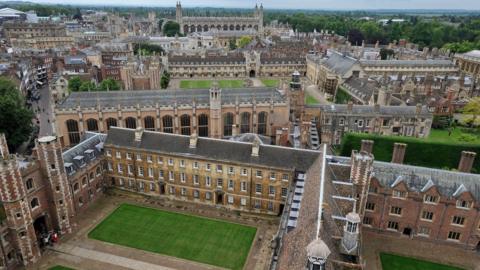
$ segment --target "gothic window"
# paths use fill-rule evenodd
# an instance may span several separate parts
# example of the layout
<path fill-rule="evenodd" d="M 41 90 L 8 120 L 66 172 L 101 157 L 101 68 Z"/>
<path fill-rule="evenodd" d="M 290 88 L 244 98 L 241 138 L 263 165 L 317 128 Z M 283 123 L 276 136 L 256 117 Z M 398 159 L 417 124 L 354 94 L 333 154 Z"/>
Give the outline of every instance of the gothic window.
<path fill-rule="evenodd" d="M 111 126 L 117 126 L 117 120 L 114 118 L 107 118 L 106 121 L 107 126 L 107 130 L 109 130 Z"/>
<path fill-rule="evenodd" d="M 98 132 L 98 123 L 96 119 L 91 118 L 86 121 L 87 125 L 87 130 L 89 131 L 93 131 Z"/>
<path fill-rule="evenodd" d="M 28 180 L 27 178 L 26 185 L 27 190 L 30 190 L 34 188 L 34 183 L 32 178 L 29 178 Z"/>
<path fill-rule="evenodd" d="M 249 133 L 250 131 L 250 113 L 248 112 L 243 112 L 241 115 L 241 122 L 240 129 L 240 133 Z"/>
<path fill-rule="evenodd" d="M 206 32 L 209 30 L 208 25 L 204 25 L 203 27 L 203 31 Z"/>
<path fill-rule="evenodd" d="M 260 112 L 258 115 L 258 126 L 257 133 L 261 135 L 266 135 L 267 131 L 267 118 L 268 114 L 265 112 Z"/>
<path fill-rule="evenodd" d="M 181 134 L 184 135 L 190 135 L 191 133 L 191 121 L 190 116 L 185 114 L 180 117 L 181 130 Z"/>
<path fill-rule="evenodd" d="M 148 116 L 144 118 L 144 125 L 145 129 L 151 131 L 155 131 L 155 123 L 154 123 L 155 121 L 153 117 L 149 116 Z"/>
<path fill-rule="evenodd" d="M 232 31 L 235 29 L 234 26 L 235 25 L 230 25 L 229 30 Z"/>
<path fill-rule="evenodd" d="M 208 117 L 206 114 L 202 114 L 198 116 L 198 132 L 200 137 L 208 137 Z"/>
<path fill-rule="evenodd" d="M 236 30 L 239 31 L 240 29 L 240 25 L 236 25 Z"/>
<path fill-rule="evenodd" d="M 129 117 L 125 119 L 125 127 L 131 129 L 136 129 L 136 119 L 132 117 Z"/>
<path fill-rule="evenodd" d="M 189 31 L 189 29 L 188 25 L 184 25 L 184 32 L 186 35 Z"/>
<path fill-rule="evenodd" d="M 233 113 L 226 113 L 224 116 L 224 136 L 232 136 L 232 127 L 234 123 L 234 117 Z"/>
<path fill-rule="evenodd" d="M 69 138 L 70 143 L 72 144 L 76 144 L 80 142 L 80 135 L 78 126 L 78 122 L 75 120 L 71 120 L 71 119 L 66 121 L 67 130 Z"/>
<path fill-rule="evenodd" d="M 173 118 L 171 116 L 167 115 L 162 118 L 163 130 L 163 132 L 168 133 L 173 133 Z"/>
<path fill-rule="evenodd" d="M 30 203 L 31 204 L 31 208 L 34 209 L 39 206 L 39 202 L 38 198 L 33 198 Z"/>

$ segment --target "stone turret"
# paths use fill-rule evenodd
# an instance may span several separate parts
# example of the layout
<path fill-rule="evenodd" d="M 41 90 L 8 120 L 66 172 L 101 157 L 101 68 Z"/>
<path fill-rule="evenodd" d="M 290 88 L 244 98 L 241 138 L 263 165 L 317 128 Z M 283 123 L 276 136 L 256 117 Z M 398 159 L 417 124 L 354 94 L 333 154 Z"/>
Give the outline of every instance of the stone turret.
<path fill-rule="evenodd" d="M 327 259 L 331 253 L 330 249 L 328 247 L 325 243 L 325 242 L 320 239 L 316 239 L 309 244 L 306 249 L 307 249 L 307 258 L 308 256 L 307 268 L 308 270 L 312 270 L 316 269 L 321 270 L 327 269 L 325 267 Z"/>
<path fill-rule="evenodd" d="M 211 132 L 211 136 L 215 138 L 221 138 L 221 103 L 222 105 L 221 97 L 222 91 L 218 87 L 218 83 L 214 81 L 210 91 L 209 99 L 210 103 L 210 117 L 212 130 Z"/>
<path fill-rule="evenodd" d="M 342 247 L 344 253 L 349 254 L 355 254 L 358 249 L 360 229 L 361 223 L 360 225 L 361 220 L 360 216 L 356 212 L 351 212 L 347 214 L 343 232 L 343 235 L 341 243 Z"/>
<path fill-rule="evenodd" d="M 353 184 L 353 197 L 357 199 L 354 209 L 357 209 L 357 213 L 363 216 L 364 210 L 366 204 L 370 182 L 371 175 L 373 168 L 373 164 L 374 158 L 372 154 L 367 152 L 362 151 L 358 152 L 356 151 L 352 151 L 351 162 L 351 167 L 350 178 Z"/>

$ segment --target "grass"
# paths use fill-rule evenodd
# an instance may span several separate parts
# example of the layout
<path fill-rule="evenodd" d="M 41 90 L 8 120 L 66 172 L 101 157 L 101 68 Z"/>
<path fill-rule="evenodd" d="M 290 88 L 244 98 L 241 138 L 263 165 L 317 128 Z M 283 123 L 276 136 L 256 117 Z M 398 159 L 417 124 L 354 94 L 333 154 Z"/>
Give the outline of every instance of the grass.
<path fill-rule="evenodd" d="M 347 104 L 352 98 L 348 93 L 343 87 L 339 87 L 336 94 L 335 101 L 336 104 Z"/>
<path fill-rule="evenodd" d="M 432 142 L 441 142 L 445 143 L 458 142 L 470 144 L 480 144 L 480 131 L 475 131 L 470 129 L 460 128 L 458 127 L 454 129 L 453 128 L 450 137 L 448 133 L 450 132 L 446 129 L 432 129 L 429 137 L 425 140 Z"/>
<path fill-rule="evenodd" d="M 242 269 L 247 257 L 256 233 L 256 228 L 212 219 L 187 215 L 131 205 L 124 204 L 119 207 L 93 230 L 89 234 L 90 238 L 139 249 L 222 267 L 233 269 Z"/>
<path fill-rule="evenodd" d="M 279 83 L 279 80 L 275 79 L 261 79 L 261 81 L 264 85 L 266 87 L 277 87 Z"/>
<path fill-rule="evenodd" d="M 75 269 L 59 265 L 55 265 L 57 266 L 54 266 L 48 269 L 49 270 L 73 270 Z"/>
<path fill-rule="evenodd" d="M 380 256 L 382 267 L 383 270 L 443 270 L 463 270 L 463 269 L 446 265 L 439 264 L 421 260 L 390 254 L 385 253 L 381 253 Z"/>
<path fill-rule="evenodd" d="M 306 99 L 306 104 L 309 105 L 317 104 L 320 102 L 317 99 L 312 96 L 307 94 Z"/>
<path fill-rule="evenodd" d="M 212 85 L 213 80 L 184 80 L 180 81 L 180 88 L 183 89 L 201 89 L 210 88 Z M 221 88 L 240 88 L 244 87 L 244 83 L 243 80 L 219 80 L 217 85 Z"/>

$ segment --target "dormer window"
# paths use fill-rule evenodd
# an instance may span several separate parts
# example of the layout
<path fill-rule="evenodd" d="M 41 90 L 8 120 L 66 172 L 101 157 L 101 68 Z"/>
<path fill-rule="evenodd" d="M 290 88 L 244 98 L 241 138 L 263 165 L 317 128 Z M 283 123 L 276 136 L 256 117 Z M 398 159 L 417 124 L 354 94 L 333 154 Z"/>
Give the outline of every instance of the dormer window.
<path fill-rule="evenodd" d="M 397 190 L 393 190 L 392 197 L 397 198 L 406 198 L 407 196 L 407 192 Z"/>
<path fill-rule="evenodd" d="M 75 170 L 72 163 L 66 163 L 64 164 L 66 172 L 69 175 L 71 175 L 75 173 Z"/>
<path fill-rule="evenodd" d="M 438 201 L 438 196 L 430 195 L 425 195 L 424 198 L 424 203 L 436 204 Z"/>
<path fill-rule="evenodd" d="M 471 202 L 464 200 L 457 200 L 456 204 L 457 208 L 470 209 L 471 205 Z"/>
<path fill-rule="evenodd" d="M 92 149 L 88 149 L 84 151 L 84 153 L 90 160 L 94 160 L 96 158 L 95 155 L 94 150 Z"/>
<path fill-rule="evenodd" d="M 75 159 L 80 165 L 78 166 L 83 167 L 87 166 L 86 165 L 86 163 L 84 157 L 85 156 L 79 156 L 81 155 L 74 157 L 74 161 Z"/>

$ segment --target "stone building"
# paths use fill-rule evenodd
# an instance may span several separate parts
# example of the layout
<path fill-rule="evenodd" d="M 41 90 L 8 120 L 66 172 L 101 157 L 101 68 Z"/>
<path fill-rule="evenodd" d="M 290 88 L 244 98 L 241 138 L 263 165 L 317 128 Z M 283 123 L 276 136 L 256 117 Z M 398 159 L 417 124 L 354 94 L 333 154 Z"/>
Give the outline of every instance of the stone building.
<path fill-rule="evenodd" d="M 108 173 L 108 182 L 113 186 L 153 196 L 163 196 L 175 200 L 180 200 L 224 207 L 233 210 L 279 215 L 283 212 L 285 200 L 296 173 L 306 171 L 319 156 L 319 152 L 274 146 L 264 145 L 257 140 L 252 143 L 247 143 L 208 138 L 199 138 L 196 133 L 189 136 L 146 131 L 142 128 L 134 129 L 111 127 L 105 145 Z"/>
<path fill-rule="evenodd" d="M 110 43 L 106 44 L 101 44 L 97 46 L 99 48 L 101 56 L 100 79 L 112 79 L 117 81 L 120 83 L 122 82 L 121 77 L 120 71 L 123 66 L 128 62 L 128 59 L 134 55 L 133 48 L 131 44 Z"/>
<path fill-rule="evenodd" d="M 333 105 L 305 105 L 305 112 L 309 119 L 316 118 L 320 131 L 320 138 L 322 143 L 337 145 L 341 143 L 341 138 L 348 132 L 366 133 L 382 135 L 390 135 L 416 137 L 428 137 L 432 125 L 433 117 L 426 106 L 384 106 L 376 105 L 372 106 L 366 105 L 354 105 L 350 103 L 346 105 L 337 104 Z"/>
<path fill-rule="evenodd" d="M 160 58 L 155 56 L 150 57 L 138 56 L 135 60 L 132 56 L 125 65 L 120 68 L 120 78 L 122 82 L 124 90 L 156 90 L 161 89 L 160 82 L 163 71 L 163 68 L 160 61 Z"/>
<path fill-rule="evenodd" d="M 88 133 L 85 141 L 63 153 L 58 139 L 53 136 L 39 138 L 36 143 L 35 154 L 31 157 L 22 160 L 17 156 L 9 153 L 4 134 L 0 134 L 0 179 L 2 187 L 0 191 L 0 201 L 5 211 L 6 219 L 0 223 L 1 240 L 2 244 L 0 263 L 6 269 L 13 269 L 19 266 L 29 266 L 38 261 L 43 251 L 43 243 L 42 234 L 54 230 L 62 234 L 70 233 L 76 215 L 103 193 L 103 166 L 102 145 L 106 135 Z"/>
<path fill-rule="evenodd" d="M 82 136 L 86 131 L 101 132 L 107 132 L 111 126 L 131 128 L 143 127 L 147 130 L 188 135 L 195 133 L 202 137 L 223 138 L 242 133 L 254 133 L 274 137 L 277 129 L 289 126 L 289 107 L 287 98 L 274 88 L 218 89 L 215 85 L 212 89 L 125 91 L 103 92 L 81 92 L 73 93 L 63 101 L 58 104 L 55 111 L 55 119 L 56 133 L 63 145 L 67 146 L 79 143 Z"/>
<path fill-rule="evenodd" d="M 259 35 L 263 35 L 264 28 L 263 23 L 263 5 L 257 6 L 256 4 L 253 16 L 249 17 L 191 17 L 183 16 L 183 10 L 180 2 L 178 2 L 176 6 L 176 21 L 180 26 L 180 30 L 182 34 L 197 32 L 206 32 L 213 29 L 228 31 L 243 31 L 252 29 L 258 32 Z"/>
<path fill-rule="evenodd" d="M 14 48 L 47 49 L 61 47 L 71 47 L 74 43 L 73 37 L 67 36 L 65 25 L 48 22 L 35 23 L 17 22 L 7 22 L 3 24 L 3 33 L 7 40 Z"/>
<path fill-rule="evenodd" d="M 461 71 L 466 73 L 467 74 L 472 75 L 476 77 L 480 74 L 480 50 L 475 50 L 462 54 L 455 54 L 454 59 L 457 66 L 459 67 Z"/>

